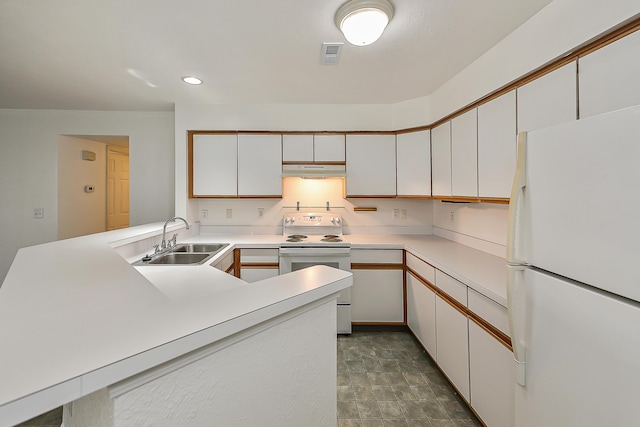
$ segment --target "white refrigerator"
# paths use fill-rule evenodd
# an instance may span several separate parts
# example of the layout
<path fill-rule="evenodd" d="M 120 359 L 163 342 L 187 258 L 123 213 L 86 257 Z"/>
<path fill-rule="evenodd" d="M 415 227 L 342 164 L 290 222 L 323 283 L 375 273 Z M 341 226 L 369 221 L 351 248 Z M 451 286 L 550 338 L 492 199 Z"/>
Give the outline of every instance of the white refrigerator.
<path fill-rule="evenodd" d="M 640 426 L 640 106 L 638 106 L 519 135 L 518 165 L 511 196 L 507 250 L 509 315 L 516 370 L 515 399 L 515 427 Z"/>

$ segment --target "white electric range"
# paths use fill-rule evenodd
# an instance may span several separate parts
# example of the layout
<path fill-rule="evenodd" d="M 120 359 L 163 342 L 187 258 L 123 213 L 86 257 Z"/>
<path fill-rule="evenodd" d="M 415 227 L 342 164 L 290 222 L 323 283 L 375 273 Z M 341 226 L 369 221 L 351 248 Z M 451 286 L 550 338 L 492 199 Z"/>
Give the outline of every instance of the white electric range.
<path fill-rule="evenodd" d="M 338 214 L 330 212 L 309 212 L 304 213 L 298 212 L 283 216 L 283 241 L 280 245 L 279 252 L 279 265 L 280 275 L 315 265 L 325 265 L 347 271 L 351 271 L 350 245 L 343 235 L 343 226 L 342 217 Z M 338 334 L 351 334 L 351 290 L 349 289 L 340 293 L 338 300 Z"/>

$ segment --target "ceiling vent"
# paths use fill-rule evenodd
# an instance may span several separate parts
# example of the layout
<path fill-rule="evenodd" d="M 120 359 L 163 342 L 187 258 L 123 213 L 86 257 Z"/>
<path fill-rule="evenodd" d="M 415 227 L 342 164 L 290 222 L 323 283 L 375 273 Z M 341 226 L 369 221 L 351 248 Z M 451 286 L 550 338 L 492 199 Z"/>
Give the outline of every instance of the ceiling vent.
<path fill-rule="evenodd" d="M 339 61 L 343 46 L 343 43 L 322 43 L 322 64 L 337 64 Z"/>

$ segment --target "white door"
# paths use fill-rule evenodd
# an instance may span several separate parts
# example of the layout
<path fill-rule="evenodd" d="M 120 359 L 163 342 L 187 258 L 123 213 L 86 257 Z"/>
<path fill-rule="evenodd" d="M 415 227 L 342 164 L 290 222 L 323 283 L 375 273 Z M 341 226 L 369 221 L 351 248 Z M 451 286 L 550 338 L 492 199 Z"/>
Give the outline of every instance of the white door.
<path fill-rule="evenodd" d="M 527 135 L 525 206 L 525 219 L 529 224 L 524 241 L 528 242 L 525 252 L 528 264 L 586 283 L 635 300 L 640 302 L 640 289 L 638 277 L 640 230 L 638 226 L 640 169 L 637 162 L 640 157 L 640 106 L 532 132 Z"/>
<path fill-rule="evenodd" d="M 130 204 L 129 199 L 129 155 L 126 153 L 115 152 L 109 150 L 107 156 L 107 230 L 114 230 L 129 227 Z"/>
<path fill-rule="evenodd" d="M 594 291 L 584 286 L 562 280 L 558 277 L 526 269 L 524 277 L 526 299 L 522 322 L 526 327 L 524 342 L 526 350 L 526 387 L 515 384 L 516 400 L 516 427 L 562 426 L 567 427 L 638 426 L 638 397 L 640 393 L 640 364 L 637 359 L 640 352 L 640 335 L 637 327 L 640 323 L 640 305 Z"/>

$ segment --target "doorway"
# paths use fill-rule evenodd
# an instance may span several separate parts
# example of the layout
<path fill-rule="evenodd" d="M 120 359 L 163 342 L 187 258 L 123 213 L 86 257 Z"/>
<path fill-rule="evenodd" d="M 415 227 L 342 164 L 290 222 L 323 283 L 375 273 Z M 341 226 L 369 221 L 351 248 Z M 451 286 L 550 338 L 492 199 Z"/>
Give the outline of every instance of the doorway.
<path fill-rule="evenodd" d="M 101 232 L 129 226 L 129 136 L 77 135 L 59 135 L 58 142 L 58 239 L 63 239 Z"/>

